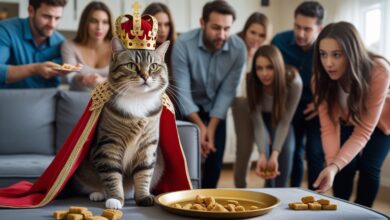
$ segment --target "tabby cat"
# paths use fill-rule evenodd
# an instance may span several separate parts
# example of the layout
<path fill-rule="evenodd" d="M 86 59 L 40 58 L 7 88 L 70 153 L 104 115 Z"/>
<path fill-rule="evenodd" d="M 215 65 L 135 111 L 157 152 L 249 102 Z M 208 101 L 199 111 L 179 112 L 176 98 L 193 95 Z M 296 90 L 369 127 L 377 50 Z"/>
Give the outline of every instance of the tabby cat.
<path fill-rule="evenodd" d="M 163 159 L 158 149 L 159 135 L 159 122 L 162 109 L 161 97 L 168 86 L 168 77 L 167 68 L 164 62 L 164 56 L 170 42 L 165 42 L 155 50 L 129 50 L 124 47 L 119 39 L 113 38 L 112 43 L 113 56 L 110 66 L 110 72 L 108 76 L 108 80 L 110 87 L 114 93 L 109 101 L 103 107 L 93 143 L 88 154 L 76 172 L 72 181 L 78 190 L 89 195 L 90 200 L 97 201 L 106 200 L 106 208 L 119 209 L 124 205 L 125 196 L 134 189 L 134 198 L 138 206 L 152 206 L 155 198 L 150 193 L 150 189 L 158 181 L 163 169 Z"/>

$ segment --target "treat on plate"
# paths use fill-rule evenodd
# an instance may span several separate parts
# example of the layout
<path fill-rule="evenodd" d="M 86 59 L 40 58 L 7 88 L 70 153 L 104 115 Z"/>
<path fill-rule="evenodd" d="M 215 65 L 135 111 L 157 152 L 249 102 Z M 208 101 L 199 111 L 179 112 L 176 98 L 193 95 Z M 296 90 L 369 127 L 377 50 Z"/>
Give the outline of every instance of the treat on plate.
<path fill-rule="evenodd" d="M 219 201 L 222 203 L 218 203 L 214 197 L 208 197 L 201 195 L 196 195 L 195 199 L 184 204 L 176 203 L 170 205 L 171 207 L 176 208 L 191 210 L 203 211 L 224 212 L 240 212 L 248 210 L 255 210 L 259 209 L 259 207 L 255 205 L 250 205 L 252 206 L 246 208 L 237 201 L 236 200 L 228 199 L 224 201 Z"/>

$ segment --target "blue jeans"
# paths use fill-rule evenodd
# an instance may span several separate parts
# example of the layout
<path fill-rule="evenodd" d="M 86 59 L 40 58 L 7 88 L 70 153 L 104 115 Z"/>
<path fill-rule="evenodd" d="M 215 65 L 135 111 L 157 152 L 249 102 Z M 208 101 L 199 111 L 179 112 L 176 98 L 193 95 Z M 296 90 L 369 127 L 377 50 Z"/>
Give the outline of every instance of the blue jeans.
<path fill-rule="evenodd" d="M 390 136 L 385 135 L 380 129 L 376 128 L 360 154 L 359 154 L 346 166 L 336 175 L 333 186 L 333 190 L 334 196 L 347 200 L 351 197 L 354 181 L 354 177 L 357 171 L 359 171 L 359 176 L 358 181 L 356 203 L 369 207 L 372 207 L 374 201 L 378 192 L 380 183 L 380 174 L 381 168 L 390 148 Z M 343 143 L 351 136 L 354 126 L 345 126 L 341 125 L 341 143 Z"/>
<path fill-rule="evenodd" d="M 220 175 L 222 166 L 225 147 L 226 129 L 226 121 L 221 119 L 215 131 L 214 144 L 217 152 L 212 152 L 208 155 L 203 164 L 202 169 L 202 188 L 216 188 Z M 207 125 L 210 119 L 209 112 L 204 112 L 201 108 L 198 113 L 203 122 Z"/>
<path fill-rule="evenodd" d="M 293 130 L 290 125 L 289 131 L 287 135 L 278 158 L 279 167 L 280 175 L 274 179 L 265 181 L 265 187 L 287 187 L 288 181 L 290 177 L 292 166 L 294 149 L 295 147 L 295 139 Z M 263 113 L 263 119 L 269 133 L 271 137 L 271 143 L 273 142 L 275 135 L 275 128 L 272 127 L 272 117 L 271 113 Z M 268 159 L 271 152 L 270 145 L 266 150 L 267 157 Z"/>
<path fill-rule="evenodd" d="M 306 156 L 308 172 L 308 183 L 309 189 L 314 189 L 313 184 L 316 179 L 324 167 L 324 156 L 321 139 L 319 118 L 316 117 L 308 121 L 304 118 L 303 112 L 306 107 L 308 103 L 306 102 L 300 102 L 298 106 L 293 120 L 293 124 L 295 136 L 295 149 L 292 169 L 290 183 L 292 187 L 300 187 L 303 178 L 304 170 L 304 166 L 303 159 L 304 151 L 306 151 Z"/>

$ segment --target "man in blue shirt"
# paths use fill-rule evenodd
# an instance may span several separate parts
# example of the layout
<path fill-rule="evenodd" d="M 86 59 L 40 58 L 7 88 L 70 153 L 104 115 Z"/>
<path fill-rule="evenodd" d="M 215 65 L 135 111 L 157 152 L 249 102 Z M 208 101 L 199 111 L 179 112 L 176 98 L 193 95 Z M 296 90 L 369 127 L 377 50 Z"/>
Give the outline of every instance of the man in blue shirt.
<path fill-rule="evenodd" d="M 324 16 L 324 9 L 318 2 L 312 1 L 308 1 L 300 4 L 296 9 L 294 15 L 294 26 L 293 30 L 280 33 L 275 36 L 271 42 L 281 50 L 285 63 L 296 67 L 299 71 L 303 81 L 303 92 L 293 120 L 294 131 L 296 139 L 296 147 L 294 155 L 293 166 L 291 176 L 291 186 L 299 188 L 303 178 L 303 151 L 306 150 L 306 158 L 308 165 L 308 178 L 309 188 L 313 190 L 313 184 L 324 166 L 324 156 L 322 147 L 318 114 L 314 109 L 313 98 L 311 91 L 312 61 L 314 43 L 318 35 L 322 28 L 322 24 Z M 303 143 L 304 138 L 306 138 L 306 144 Z"/>
<path fill-rule="evenodd" d="M 62 15 L 66 0 L 30 0 L 28 8 L 29 17 L 24 19 L 18 18 L 14 18 L 6 20 L 0 22 L 0 88 L 38 88 L 57 87 L 60 83 L 60 78 L 64 73 L 55 69 L 57 63 L 61 63 L 60 47 L 65 38 L 55 30 Z"/>
<path fill-rule="evenodd" d="M 178 105 L 183 115 L 190 121 L 198 125 L 201 133 L 201 148 L 202 154 L 205 159 L 202 176 L 202 188 L 216 188 L 220 174 L 225 146 L 225 117 L 236 91 L 240 76 L 245 64 L 246 56 L 245 46 L 242 40 L 238 37 L 234 35 L 230 37 L 230 29 L 235 19 L 235 11 L 229 4 L 224 1 L 213 1 L 207 3 L 203 8 L 202 18 L 200 19 L 201 28 L 190 31 L 181 35 L 174 45 L 172 57 L 173 77 L 176 83 L 178 91 Z"/>

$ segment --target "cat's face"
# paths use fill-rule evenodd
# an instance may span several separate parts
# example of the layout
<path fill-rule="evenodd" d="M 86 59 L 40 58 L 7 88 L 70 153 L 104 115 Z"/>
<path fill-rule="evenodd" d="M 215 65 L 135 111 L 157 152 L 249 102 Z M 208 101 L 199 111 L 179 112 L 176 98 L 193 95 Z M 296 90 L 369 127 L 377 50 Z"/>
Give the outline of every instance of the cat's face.
<path fill-rule="evenodd" d="M 160 94 L 164 92 L 168 86 L 168 74 L 166 65 L 164 61 L 164 56 L 169 44 L 169 40 L 161 45 L 155 51 L 147 50 L 139 50 L 131 49 L 131 50 L 124 48 L 119 39 L 113 38 L 112 42 L 113 56 L 110 66 L 110 72 L 108 77 L 108 81 L 116 93 L 120 95 L 139 94 L 149 94 L 153 93 Z"/>

